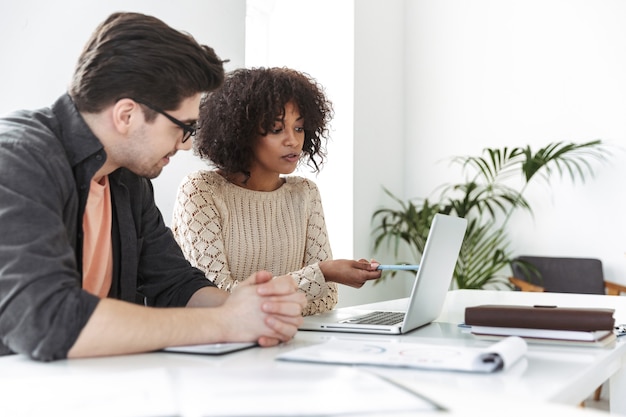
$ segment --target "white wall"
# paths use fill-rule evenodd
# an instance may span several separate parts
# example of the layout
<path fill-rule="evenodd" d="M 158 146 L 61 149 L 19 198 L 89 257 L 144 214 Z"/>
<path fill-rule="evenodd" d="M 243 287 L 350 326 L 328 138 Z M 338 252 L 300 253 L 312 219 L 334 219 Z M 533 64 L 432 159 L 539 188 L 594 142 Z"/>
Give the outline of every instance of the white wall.
<path fill-rule="evenodd" d="M 95 27 L 111 13 L 117 11 L 136 11 L 156 16 L 175 28 L 190 33 L 201 43 L 211 45 L 222 59 L 230 59 L 227 69 L 243 66 L 245 41 L 245 0 L 180 0 L 176 2 L 158 2 L 150 0 L 109 0 L 105 1 L 67 0 L 22 0 L 3 3 L 0 18 L 0 54 L 3 58 L 0 68 L 0 114 L 23 108 L 35 108 L 49 105 L 66 90 L 79 54 Z M 157 203 L 163 212 L 166 223 L 170 221 L 176 189 L 185 173 L 206 166 L 190 152 L 180 152 L 164 170 L 160 177 L 154 181 Z"/>
<path fill-rule="evenodd" d="M 354 213 L 355 252 L 371 246 L 371 213 L 389 202 L 380 189 L 384 186 L 402 198 L 427 197 L 440 184 L 459 180 L 461 173 L 447 163 L 452 156 L 479 154 L 484 147 L 530 146 L 535 150 L 551 142 L 562 141 L 580 142 L 601 139 L 613 147 L 611 163 L 597 168 L 597 176 L 583 184 L 571 185 L 569 181 L 555 181 L 551 187 L 539 184 L 530 187 L 528 195 L 534 210 L 534 218 L 525 212 L 515 215 L 509 224 L 514 253 L 525 254 L 598 257 L 603 260 L 606 278 L 626 284 L 626 218 L 620 213 L 626 202 L 626 193 L 621 191 L 626 169 L 624 146 L 626 130 L 626 2 L 619 0 L 390 0 L 360 0 L 355 2 Z M 361 291 L 349 291 L 349 302 L 369 302 L 372 298 L 387 299 L 388 295 L 375 286 Z M 399 284 L 388 291 L 395 294 L 402 290 Z"/>
<path fill-rule="evenodd" d="M 403 196 L 407 181 L 404 164 L 405 144 L 405 95 L 406 73 L 405 64 L 406 32 L 404 16 L 405 10 L 404 0 L 356 0 L 355 5 L 355 16 L 354 113 L 354 208 L 354 252 L 373 256 L 372 227 L 371 215 L 383 204 L 392 204 L 383 191 L 383 186 L 396 195 Z M 408 296 L 412 281 L 409 274 L 401 273 L 394 279 L 375 284 L 369 283 L 358 290 L 343 288 L 341 301 L 349 305 Z M 375 257 L 381 263 L 396 263 L 390 252 L 378 252 Z"/>
<path fill-rule="evenodd" d="M 572 187 L 569 181 L 556 181 L 551 188 L 537 185 L 531 188 L 528 195 L 534 208 L 534 219 L 525 213 L 514 216 L 510 228 L 514 251 L 525 254 L 599 257 L 603 261 L 607 278 L 626 284 L 626 219 L 621 212 L 626 200 L 622 185 L 626 168 L 623 146 L 626 135 L 626 8 L 626 2 L 614 0 L 503 0 L 499 1 L 479 0 L 406 0 L 406 63 L 407 83 L 405 160 L 407 184 L 405 197 L 425 196 L 439 184 L 457 179 L 458 172 L 440 160 L 456 155 L 477 154 L 485 147 L 522 146 L 529 144 L 536 149 L 550 142 L 561 141 L 581 142 L 600 139 L 615 146 L 612 165 L 599 167 L 596 179 Z"/>
<path fill-rule="evenodd" d="M 331 138 L 327 146 L 327 160 L 319 174 L 313 174 L 308 166 L 302 166 L 294 174 L 307 177 L 316 182 L 320 190 L 325 211 L 325 216 L 332 244 L 334 258 L 353 258 L 352 222 L 345 219 L 352 219 L 353 207 L 352 185 L 353 177 L 353 96 L 353 0 L 248 0 L 246 34 L 246 67 L 289 67 L 309 74 L 323 86 L 328 97 L 332 101 L 335 115 L 331 123 Z"/>
<path fill-rule="evenodd" d="M 248 0 L 246 44 L 246 66 L 287 66 L 309 73 L 324 86 L 335 110 L 330 141 L 328 145 L 328 160 L 319 175 L 313 175 L 304 167 L 296 173 L 308 177 L 317 182 L 321 192 L 333 255 L 337 258 L 371 258 L 370 225 L 371 207 L 378 202 L 381 192 L 380 183 L 387 183 L 392 190 L 402 190 L 402 163 L 381 170 L 381 159 L 388 161 L 402 159 L 397 149 L 402 146 L 403 120 L 402 106 L 403 70 L 403 27 L 397 23 L 402 21 L 403 1 L 305 0 Z M 339 306 L 350 305 L 405 296 L 407 286 L 401 282 L 389 282 L 382 285 L 367 284 L 359 290 L 343 286 L 339 290 Z M 369 78 L 369 71 L 376 71 L 378 79 L 373 83 Z M 357 115 L 367 119 L 367 123 L 355 123 Z M 375 138 L 373 143 L 367 143 L 372 134 Z M 388 121 L 379 124 L 378 118 Z"/>
<path fill-rule="evenodd" d="M 277 12 L 279 17 L 263 28 L 266 38 L 273 42 L 247 55 L 245 64 L 290 65 L 310 73 L 322 82 L 336 105 L 333 139 L 329 147 L 329 162 L 318 177 L 336 257 L 371 256 L 371 213 L 389 200 L 383 195 L 382 185 L 405 198 L 425 196 L 437 185 L 457 179 L 444 160 L 455 155 L 477 154 L 484 146 L 538 146 L 555 141 L 584 141 L 599 138 L 623 148 L 626 128 L 626 2 L 619 0 L 312 0 L 248 0 L 263 11 Z M 129 10 L 153 14 L 215 48 L 222 57 L 231 59 L 227 69 L 244 66 L 245 0 L 184 0 L 174 3 L 135 0 L 102 2 L 74 0 L 27 0 L 5 4 L 0 19 L 0 53 L 4 59 L 0 71 L 0 112 L 47 105 L 64 92 L 78 54 L 94 27 L 112 11 Z M 535 211 L 534 219 L 526 214 L 514 217 L 511 230 L 518 253 L 593 256 L 603 259 L 607 277 L 626 284 L 626 219 L 621 214 L 626 194 L 620 191 L 626 168 L 626 152 L 615 151 L 612 166 L 603 167 L 593 181 L 573 187 L 566 181 L 551 188 L 535 187 L 530 195 Z M 178 154 L 155 182 L 157 201 L 168 223 L 176 187 L 184 174 L 205 165 L 189 152 Z M 395 297 L 406 292 L 406 282 L 396 281 L 382 286 L 368 286 L 360 290 L 342 289 L 340 304 L 347 305 Z"/>

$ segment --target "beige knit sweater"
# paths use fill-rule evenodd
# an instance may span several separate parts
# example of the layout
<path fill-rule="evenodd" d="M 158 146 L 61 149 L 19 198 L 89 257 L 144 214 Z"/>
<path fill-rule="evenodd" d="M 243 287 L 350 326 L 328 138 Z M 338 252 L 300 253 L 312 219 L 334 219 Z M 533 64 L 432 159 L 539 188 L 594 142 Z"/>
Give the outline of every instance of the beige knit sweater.
<path fill-rule="evenodd" d="M 172 230 L 187 259 L 195 266 L 204 271 L 206 276 L 221 288 L 230 291 L 239 283 L 258 270 L 267 270 L 276 275 L 291 274 L 296 280 L 301 291 L 305 292 L 308 302 L 303 314 L 308 315 L 332 309 L 337 304 L 337 287 L 335 282 L 326 282 L 319 266 L 320 261 L 332 259 L 319 190 L 313 182 L 302 177 L 292 176 L 285 177 L 286 181 L 279 189 L 271 192 L 251 191 L 232 184 L 214 171 L 198 171 L 187 176 L 179 187 L 173 215 Z"/>

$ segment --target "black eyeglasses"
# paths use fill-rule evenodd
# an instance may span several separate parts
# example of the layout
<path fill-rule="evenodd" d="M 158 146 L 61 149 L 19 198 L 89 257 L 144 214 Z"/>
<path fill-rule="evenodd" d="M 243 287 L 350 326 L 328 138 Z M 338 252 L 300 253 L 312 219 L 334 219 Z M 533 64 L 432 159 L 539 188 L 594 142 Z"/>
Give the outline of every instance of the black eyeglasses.
<path fill-rule="evenodd" d="M 186 124 L 174 117 L 170 115 L 166 112 L 158 107 L 157 107 L 146 102 L 131 98 L 133 100 L 138 103 L 146 106 L 152 110 L 163 115 L 183 130 L 183 134 L 182 143 L 184 143 L 191 137 L 196 135 L 198 128 L 197 122 L 190 124 Z"/>

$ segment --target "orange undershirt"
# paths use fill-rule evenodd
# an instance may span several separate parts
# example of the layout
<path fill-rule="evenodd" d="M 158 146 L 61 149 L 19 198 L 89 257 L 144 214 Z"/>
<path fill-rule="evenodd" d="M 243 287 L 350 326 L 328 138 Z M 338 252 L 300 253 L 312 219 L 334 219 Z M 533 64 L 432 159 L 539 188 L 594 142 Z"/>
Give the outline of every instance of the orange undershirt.
<path fill-rule="evenodd" d="M 111 287 L 112 277 L 112 254 L 111 231 L 112 216 L 110 190 L 108 176 L 104 176 L 98 183 L 92 179 L 83 220 L 84 241 L 83 246 L 83 289 L 102 298 L 106 298 Z"/>

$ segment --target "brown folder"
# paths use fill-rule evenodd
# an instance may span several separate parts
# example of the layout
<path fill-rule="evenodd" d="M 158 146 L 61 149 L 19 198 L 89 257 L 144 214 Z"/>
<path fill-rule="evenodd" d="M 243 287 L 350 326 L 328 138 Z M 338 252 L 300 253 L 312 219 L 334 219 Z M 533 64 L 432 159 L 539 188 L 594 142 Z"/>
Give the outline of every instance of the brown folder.
<path fill-rule="evenodd" d="M 576 308 L 549 306 L 494 305 L 481 305 L 465 308 L 465 325 L 500 327 L 560 330 L 585 331 L 613 330 L 615 323 L 613 316 L 615 309 L 593 308 Z"/>

